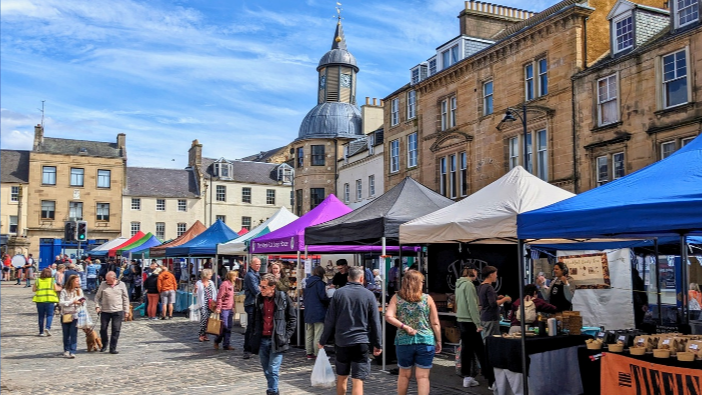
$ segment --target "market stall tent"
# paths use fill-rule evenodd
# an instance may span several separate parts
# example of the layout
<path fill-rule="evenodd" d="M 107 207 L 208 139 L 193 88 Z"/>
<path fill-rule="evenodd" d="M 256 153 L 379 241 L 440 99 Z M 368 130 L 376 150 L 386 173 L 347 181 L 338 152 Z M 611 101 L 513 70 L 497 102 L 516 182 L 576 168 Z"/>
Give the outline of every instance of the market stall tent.
<path fill-rule="evenodd" d="M 242 228 L 238 233 L 237 231 L 238 236 L 242 236 L 248 233 L 250 231 L 246 228 L 242 227 Z"/>
<path fill-rule="evenodd" d="M 522 166 L 517 166 L 497 180 L 464 199 L 452 205 L 402 224 L 399 228 L 401 244 L 467 242 L 492 243 L 517 243 L 517 214 L 540 208 L 576 195 L 552 185 L 527 172 Z"/>
<path fill-rule="evenodd" d="M 163 243 L 154 235 L 148 232 L 147 236 L 149 236 L 147 239 L 134 244 L 134 245 L 120 251 L 122 256 L 131 256 L 134 252 L 147 249 L 151 247 L 160 245 Z"/>
<path fill-rule="evenodd" d="M 202 233 L 193 239 L 179 246 L 166 248 L 166 257 L 204 256 L 214 256 L 217 252 L 217 244 L 229 241 L 238 237 L 238 235 L 219 219 L 215 223 Z"/>
<path fill-rule="evenodd" d="M 698 137 L 667 158 L 626 176 L 571 198 L 518 216 L 518 236 L 523 239 L 556 239 L 579 238 L 634 237 L 644 238 L 689 235 L 702 235 L 702 137 Z"/>
<path fill-rule="evenodd" d="M 217 245 L 217 254 L 224 255 L 235 255 L 245 253 L 249 243 L 253 239 L 265 235 L 282 227 L 294 221 L 299 217 L 289 211 L 286 207 L 282 206 L 279 210 L 264 222 L 247 233 L 231 241 Z"/>
<path fill-rule="evenodd" d="M 184 244 L 193 239 L 203 232 L 207 229 L 198 219 L 185 233 L 184 233 L 175 239 L 167 243 L 165 243 L 159 246 L 151 247 L 149 250 L 149 254 L 150 258 L 158 258 L 165 257 L 165 252 L 166 248 L 175 247 Z"/>
<path fill-rule="evenodd" d="M 123 243 L 109 249 L 107 254 L 109 257 L 113 257 L 117 255 L 117 251 L 122 248 L 131 244 L 132 244 L 137 241 L 144 237 L 145 234 L 141 231 L 138 231 L 137 233 Z"/>
<path fill-rule="evenodd" d="M 124 237 L 119 237 L 115 239 L 107 242 L 97 247 L 90 251 L 89 250 L 89 255 L 96 256 L 105 256 L 111 248 L 116 247 L 125 243 L 130 238 Z"/>
<path fill-rule="evenodd" d="M 305 232 L 305 242 L 309 245 L 350 245 L 357 244 L 368 245 L 372 244 L 379 245 L 383 237 L 397 244 L 400 225 L 410 220 L 449 206 L 455 202 L 431 190 L 410 177 L 406 178 L 382 195 L 361 207 L 333 220 L 314 226 L 308 227 Z"/>
<path fill-rule="evenodd" d="M 117 250 L 117 254 L 121 256 L 128 256 L 130 250 L 134 250 L 140 247 L 151 239 L 156 237 L 150 232 L 138 240 L 132 243 L 122 247 Z M 157 244 L 152 245 L 157 245 L 161 243 L 156 238 Z"/>

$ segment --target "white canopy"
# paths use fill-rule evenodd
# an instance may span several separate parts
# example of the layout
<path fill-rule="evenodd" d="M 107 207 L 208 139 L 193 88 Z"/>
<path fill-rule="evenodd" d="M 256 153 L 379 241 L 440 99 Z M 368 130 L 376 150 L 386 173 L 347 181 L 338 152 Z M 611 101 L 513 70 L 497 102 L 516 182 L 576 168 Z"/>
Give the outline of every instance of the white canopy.
<path fill-rule="evenodd" d="M 400 243 L 405 244 L 418 244 L 479 241 L 483 243 L 501 243 L 517 241 L 517 214 L 541 208 L 573 196 L 574 194 L 552 185 L 531 174 L 521 167 L 517 166 L 499 179 L 466 198 L 452 205 L 400 225 Z"/>
<path fill-rule="evenodd" d="M 292 213 L 283 205 L 277 212 L 264 222 L 249 232 L 231 241 L 217 245 L 217 254 L 224 255 L 237 255 L 246 252 L 247 248 L 247 242 L 252 239 L 261 236 L 278 229 L 292 222 L 299 217 Z"/>
<path fill-rule="evenodd" d="M 118 246 L 130 239 L 126 237 L 119 237 L 115 239 L 107 242 L 91 250 L 90 252 L 101 251 L 109 250 L 110 249 Z"/>

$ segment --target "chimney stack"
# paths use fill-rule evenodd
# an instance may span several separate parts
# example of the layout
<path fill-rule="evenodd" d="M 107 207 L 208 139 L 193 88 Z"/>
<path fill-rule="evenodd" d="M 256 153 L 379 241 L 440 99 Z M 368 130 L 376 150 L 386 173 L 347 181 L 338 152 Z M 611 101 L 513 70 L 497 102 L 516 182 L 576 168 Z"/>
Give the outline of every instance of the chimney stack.
<path fill-rule="evenodd" d="M 191 147 L 188 152 L 189 154 L 188 166 L 192 168 L 197 168 L 199 169 L 202 163 L 202 146 L 197 139 L 192 141 Z"/>
<path fill-rule="evenodd" d="M 37 124 L 34 129 L 35 129 L 35 133 L 33 145 L 33 150 L 36 150 L 39 146 L 39 145 L 43 144 L 44 138 L 44 129 L 42 125 L 41 124 Z"/>
<path fill-rule="evenodd" d="M 535 15 L 535 13 L 510 7 L 479 1 L 470 0 L 465 2 L 465 8 L 459 15 L 461 33 L 473 37 L 485 39 L 491 39 L 498 33 L 510 25 L 518 23 Z"/>

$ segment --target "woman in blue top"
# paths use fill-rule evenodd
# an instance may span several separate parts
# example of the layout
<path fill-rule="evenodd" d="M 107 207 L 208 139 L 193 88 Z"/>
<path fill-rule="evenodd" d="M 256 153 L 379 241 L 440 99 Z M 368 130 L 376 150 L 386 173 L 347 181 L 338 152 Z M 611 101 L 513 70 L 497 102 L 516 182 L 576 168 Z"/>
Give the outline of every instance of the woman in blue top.
<path fill-rule="evenodd" d="M 397 391 L 398 395 L 406 395 L 413 366 L 415 367 L 415 374 L 419 395 L 427 395 L 430 391 L 429 375 L 435 353 L 441 353 L 441 331 L 437 308 L 432 298 L 422 292 L 424 277 L 421 273 L 415 270 L 409 270 L 403 277 L 400 291 L 391 298 L 386 314 L 386 321 L 398 328 L 395 341 L 397 359 L 400 370 L 398 378 Z"/>

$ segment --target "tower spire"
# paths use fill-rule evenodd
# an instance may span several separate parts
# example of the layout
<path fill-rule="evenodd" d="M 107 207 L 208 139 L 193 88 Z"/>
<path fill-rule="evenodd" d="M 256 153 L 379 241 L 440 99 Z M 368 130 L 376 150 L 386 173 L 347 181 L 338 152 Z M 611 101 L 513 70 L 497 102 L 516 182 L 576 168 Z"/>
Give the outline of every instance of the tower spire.
<path fill-rule="evenodd" d="M 341 13 L 342 10 L 340 2 L 337 2 L 336 10 L 337 12 L 337 26 L 335 31 L 334 38 L 332 44 L 331 49 L 340 49 L 347 50 L 346 42 L 345 39 L 343 29 L 341 22 L 342 18 Z"/>

